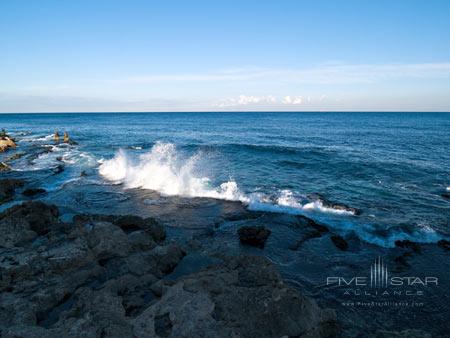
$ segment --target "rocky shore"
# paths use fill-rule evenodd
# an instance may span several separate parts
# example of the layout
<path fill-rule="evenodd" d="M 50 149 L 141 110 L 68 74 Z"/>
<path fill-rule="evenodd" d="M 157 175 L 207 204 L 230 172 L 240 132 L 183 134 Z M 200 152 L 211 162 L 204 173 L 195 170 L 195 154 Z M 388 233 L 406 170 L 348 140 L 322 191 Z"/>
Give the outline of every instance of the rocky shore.
<path fill-rule="evenodd" d="M 216 262 L 195 272 L 171 278 L 171 274 L 190 249 L 167 239 L 164 227 L 154 219 L 134 216 L 76 215 L 70 223 L 60 221 L 58 207 L 37 201 L 30 201 L 9 208 L 0 214 L 0 267 L 1 271 L 0 330 L 2 337 L 215 337 L 332 337 L 339 333 L 334 310 L 320 308 L 313 300 L 301 294 L 283 281 L 273 265 L 266 258 L 253 256 L 225 256 Z"/>

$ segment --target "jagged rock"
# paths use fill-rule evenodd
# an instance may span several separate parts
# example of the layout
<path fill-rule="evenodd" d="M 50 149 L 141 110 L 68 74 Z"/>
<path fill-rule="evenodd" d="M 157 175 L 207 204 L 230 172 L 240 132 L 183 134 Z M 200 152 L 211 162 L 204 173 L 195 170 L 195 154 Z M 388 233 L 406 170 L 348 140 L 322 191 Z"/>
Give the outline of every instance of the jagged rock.
<path fill-rule="evenodd" d="M 0 227 L 2 234 L 0 237 L 0 247 L 12 247 L 31 240 L 37 236 L 45 234 L 49 232 L 52 226 L 59 223 L 58 217 L 59 213 L 57 208 L 55 206 L 46 204 L 38 201 L 32 201 L 11 207 L 0 214 Z"/>
<path fill-rule="evenodd" d="M 295 336 L 309 337 L 332 336 L 337 334 L 335 313 L 331 310 L 321 310 L 314 301 L 301 295 L 294 289 L 283 283 L 272 264 L 266 258 L 240 256 L 236 258 L 229 259 L 226 263 L 186 277 L 167 288 L 160 301 L 153 304 L 133 321 L 133 332 L 136 337 L 193 337 L 197 336 L 212 337 L 272 337 Z"/>
<path fill-rule="evenodd" d="M 85 215 L 74 217 L 73 225 L 59 222 L 57 208 L 40 202 L 28 202 L 12 207 L 0 214 L 0 243 L 8 243 L 7 249 L 0 251 L 0 333 L 6 337 L 77 337 L 81 338 L 92 337 L 266 337 L 298 336 L 313 337 L 337 335 L 334 311 L 320 309 L 313 300 L 305 297 L 283 282 L 272 264 L 263 257 L 248 257 L 224 258 L 224 261 L 200 271 L 171 280 L 171 273 L 186 254 L 177 243 L 157 245 L 165 236 L 164 228 L 153 220 L 119 216 Z M 27 245 L 18 247 L 13 245 L 26 241 Z M 18 234 L 19 240 L 10 234 Z"/>
<path fill-rule="evenodd" d="M 243 226 L 238 231 L 239 238 L 241 243 L 262 248 L 263 248 L 267 239 L 271 233 L 271 231 L 262 226 Z"/>
<path fill-rule="evenodd" d="M 173 271 L 173 270 L 179 262 L 185 255 L 185 253 L 178 244 L 172 243 L 164 246 L 158 246 L 150 252 L 150 256 L 158 272 L 163 274 L 167 274 Z"/>
<path fill-rule="evenodd" d="M 341 250 L 346 251 L 348 248 L 348 244 L 346 240 L 342 237 L 338 235 L 334 235 L 330 237 L 330 238 L 334 245 Z"/>
<path fill-rule="evenodd" d="M 24 186 L 25 181 L 18 179 L 4 179 L 0 180 L 0 204 L 4 203 L 10 200 L 14 197 L 16 189 Z"/>
<path fill-rule="evenodd" d="M 21 193 L 25 196 L 29 197 L 37 195 L 46 193 L 46 190 L 42 188 L 29 188 L 27 189 L 26 189 Z"/>

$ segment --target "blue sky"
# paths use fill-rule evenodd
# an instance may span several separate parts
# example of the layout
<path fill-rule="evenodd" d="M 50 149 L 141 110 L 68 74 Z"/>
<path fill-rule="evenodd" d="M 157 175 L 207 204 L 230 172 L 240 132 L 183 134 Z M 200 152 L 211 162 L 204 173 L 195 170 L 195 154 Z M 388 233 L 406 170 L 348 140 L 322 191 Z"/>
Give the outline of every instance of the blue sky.
<path fill-rule="evenodd" d="M 450 111 L 450 0 L 417 0 L 265 1 L 96 1 L 0 0 L 0 111 L 108 111 L 309 110 Z"/>

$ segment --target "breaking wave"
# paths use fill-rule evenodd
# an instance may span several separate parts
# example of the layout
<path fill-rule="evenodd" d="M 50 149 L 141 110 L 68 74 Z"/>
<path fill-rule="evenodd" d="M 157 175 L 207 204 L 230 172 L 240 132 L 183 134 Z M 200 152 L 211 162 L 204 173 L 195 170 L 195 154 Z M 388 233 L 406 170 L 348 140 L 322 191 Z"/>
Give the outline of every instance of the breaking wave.
<path fill-rule="evenodd" d="M 211 178 L 201 175 L 197 167 L 200 159 L 200 153 L 187 157 L 182 156 L 177 150 L 174 144 L 170 143 L 157 142 L 148 153 L 142 154 L 136 161 L 123 150 L 119 150 L 113 159 L 100 161 L 99 173 L 110 182 L 122 183 L 128 188 L 139 188 L 153 190 L 167 196 L 202 197 L 213 198 L 234 201 L 239 201 L 247 205 L 250 210 L 254 210 L 296 214 L 301 214 L 307 211 L 313 211 L 349 215 L 354 215 L 354 212 L 347 210 L 340 210 L 325 206 L 321 200 L 303 202 L 289 190 L 283 190 L 274 197 L 259 193 L 245 194 L 238 186 L 237 181 L 229 180 L 214 187 Z"/>

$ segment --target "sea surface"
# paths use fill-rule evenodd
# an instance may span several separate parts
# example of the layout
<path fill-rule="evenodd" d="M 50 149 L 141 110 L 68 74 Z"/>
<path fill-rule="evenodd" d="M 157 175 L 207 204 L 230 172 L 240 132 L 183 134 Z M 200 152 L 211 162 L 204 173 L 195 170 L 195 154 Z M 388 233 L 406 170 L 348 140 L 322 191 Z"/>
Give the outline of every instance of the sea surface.
<path fill-rule="evenodd" d="M 368 330 L 414 328 L 444 336 L 448 333 L 450 269 L 449 252 L 435 243 L 450 236 L 450 113 L 250 113 L 78 113 L 44 114 L 0 114 L 0 126 L 18 140 L 18 147 L 0 155 L 0 161 L 9 161 L 11 172 L 0 172 L 2 178 L 24 178 L 28 187 L 44 188 L 47 192 L 33 197 L 17 194 L 14 200 L 0 206 L 1 211 L 17 203 L 34 198 L 58 205 L 63 220 L 71 220 L 72 216 L 79 213 L 130 214 L 156 218 L 167 226 L 169 238 L 185 243 L 191 250 L 169 278 L 175 278 L 200 269 L 222 255 L 247 254 L 264 255 L 276 265 L 285 280 L 326 307 L 334 308 L 349 337 Z M 370 294 L 346 295 L 341 288 L 331 287 L 326 283 L 328 276 L 370 276 L 370 265 L 381 256 L 392 276 L 431 276 L 439 279 L 439 286 L 421 288 L 416 285 L 404 285 L 396 289 L 402 295 L 384 295 Z M 241 246 L 235 232 L 243 225 L 264 225 L 272 231 L 264 249 Z M 347 251 L 338 250 L 328 236 L 310 236 L 298 223 L 298 215 L 306 216 L 325 226 L 333 234 L 343 236 L 350 246 Z M 54 143 L 53 136 L 56 129 L 61 135 L 65 130 L 77 144 Z M 409 240 L 424 244 L 418 249 L 396 247 L 396 240 Z M 347 301 L 386 302 L 386 306 L 345 306 Z M 419 291 L 425 291 L 421 296 L 409 296 L 405 293 Z"/>
<path fill-rule="evenodd" d="M 20 140 L 19 152 L 33 148 L 38 154 L 32 157 L 26 156 L 12 163 L 14 170 L 31 172 L 48 190 L 59 190 L 65 183 L 80 180 L 98 181 L 106 185 L 122 183 L 124 188 L 150 189 L 166 196 L 205 197 L 240 201 L 252 210 L 263 210 L 294 214 L 303 214 L 326 223 L 337 231 L 345 234 L 352 233 L 365 241 L 384 247 L 392 247 L 396 239 L 409 239 L 421 242 L 433 242 L 449 236 L 450 203 L 440 195 L 450 187 L 450 114 L 443 113 L 276 113 L 127 113 L 105 114 L 92 113 L 62 114 L 0 114 L 0 126 Z M 52 134 L 55 130 L 68 132 L 78 146 L 54 145 Z M 322 199 L 356 208 L 362 213 L 356 216 L 350 211 L 332 209 L 323 204 Z M 43 171 L 62 165 L 67 169 L 60 175 L 43 179 Z M 79 176 L 82 171 L 91 174 L 86 178 Z M 11 153 L 0 155 L 5 159 Z"/>

